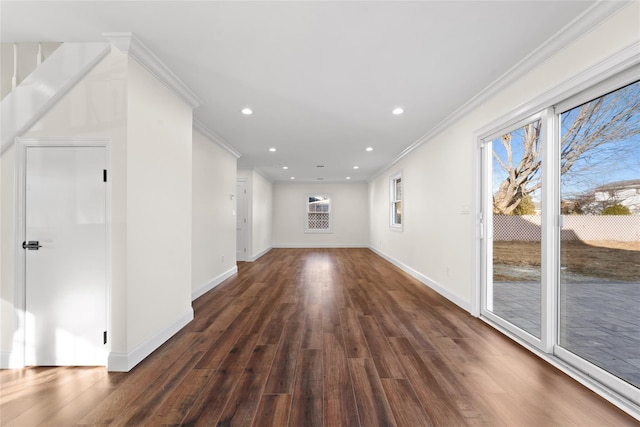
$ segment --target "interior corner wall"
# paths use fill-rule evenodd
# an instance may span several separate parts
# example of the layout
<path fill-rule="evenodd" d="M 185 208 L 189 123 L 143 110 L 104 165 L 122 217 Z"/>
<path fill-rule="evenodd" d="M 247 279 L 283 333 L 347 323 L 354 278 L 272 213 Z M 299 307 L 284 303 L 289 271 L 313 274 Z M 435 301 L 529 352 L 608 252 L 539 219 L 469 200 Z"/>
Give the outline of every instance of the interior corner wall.
<path fill-rule="evenodd" d="M 472 310 L 474 265 L 475 223 L 472 208 L 475 195 L 475 183 L 479 176 L 474 176 L 474 132 L 513 111 L 519 106 L 532 100 L 640 40 L 640 3 L 632 2 L 514 82 L 420 146 L 370 182 L 369 193 L 370 221 L 370 244 L 373 249 L 413 274 L 468 311 Z M 403 174 L 403 232 L 392 230 L 389 226 L 389 177 L 401 170 Z"/>
<path fill-rule="evenodd" d="M 127 150 L 126 165 L 127 187 L 126 243 L 127 263 L 126 283 L 127 309 L 127 347 L 129 355 L 141 346 L 154 350 L 156 338 L 170 330 L 174 332 L 193 318 L 191 306 L 192 260 L 192 110 L 189 106 L 133 59 L 129 59 L 127 78 Z"/>
<path fill-rule="evenodd" d="M 234 196 L 236 191 L 236 157 L 199 132 L 194 130 L 193 137 L 193 189 L 192 236 L 192 296 L 198 296 L 210 289 L 236 271 L 236 200 Z"/>
<path fill-rule="evenodd" d="M 364 183 L 334 184 L 295 183 L 276 183 L 274 187 L 273 202 L 273 247 L 367 247 L 369 242 L 368 233 L 368 185 Z M 332 194 L 331 214 L 332 226 L 332 233 L 305 233 L 306 209 L 305 201 L 308 194 Z"/>

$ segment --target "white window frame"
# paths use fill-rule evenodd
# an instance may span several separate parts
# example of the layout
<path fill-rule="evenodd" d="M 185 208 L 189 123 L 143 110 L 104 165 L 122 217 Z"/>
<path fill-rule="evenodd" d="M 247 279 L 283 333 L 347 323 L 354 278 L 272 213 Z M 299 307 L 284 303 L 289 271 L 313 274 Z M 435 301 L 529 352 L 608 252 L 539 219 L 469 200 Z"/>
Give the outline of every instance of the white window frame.
<path fill-rule="evenodd" d="M 401 171 L 389 177 L 389 220 L 390 228 L 394 230 L 401 231 L 403 230 L 403 224 L 404 190 L 404 184 L 403 175 Z M 395 207 L 398 202 L 401 207 L 401 215 L 400 222 L 395 222 Z M 401 189 L 400 193 L 400 197 L 397 197 L 396 184 L 399 180 Z"/>
<path fill-rule="evenodd" d="M 333 233 L 333 215 L 332 211 L 333 199 L 333 195 L 329 193 L 307 193 L 305 196 L 305 205 L 304 210 L 305 214 L 304 219 L 305 233 L 318 234 L 324 234 Z M 325 198 L 329 201 L 328 205 L 329 205 L 328 211 L 327 213 L 329 217 L 329 227 L 326 229 L 309 228 L 309 214 L 315 213 L 309 210 L 310 203 L 308 199 L 312 197 Z"/>

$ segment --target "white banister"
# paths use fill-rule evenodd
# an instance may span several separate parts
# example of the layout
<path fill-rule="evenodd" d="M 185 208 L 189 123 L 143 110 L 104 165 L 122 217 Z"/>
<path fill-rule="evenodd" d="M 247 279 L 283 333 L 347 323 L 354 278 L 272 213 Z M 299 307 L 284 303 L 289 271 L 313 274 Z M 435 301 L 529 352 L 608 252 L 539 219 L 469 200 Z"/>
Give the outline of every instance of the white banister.
<path fill-rule="evenodd" d="M 43 58 L 42 43 L 39 43 L 38 46 L 38 50 L 36 58 L 36 63 L 38 68 L 41 65 Z"/>
<path fill-rule="evenodd" d="M 16 88 L 17 84 L 17 80 L 18 60 L 18 48 L 17 43 L 13 43 L 13 67 L 12 86 L 12 90 Z"/>
<path fill-rule="evenodd" d="M 2 99 L 0 103 L 0 126 L 2 130 L 0 142 L 0 153 L 13 143 L 15 138 L 23 133 L 39 120 L 46 111 L 51 107 L 80 80 L 103 58 L 110 52 L 111 45 L 107 43 L 64 43 L 57 48 L 42 64 L 27 76 L 18 86 Z"/>

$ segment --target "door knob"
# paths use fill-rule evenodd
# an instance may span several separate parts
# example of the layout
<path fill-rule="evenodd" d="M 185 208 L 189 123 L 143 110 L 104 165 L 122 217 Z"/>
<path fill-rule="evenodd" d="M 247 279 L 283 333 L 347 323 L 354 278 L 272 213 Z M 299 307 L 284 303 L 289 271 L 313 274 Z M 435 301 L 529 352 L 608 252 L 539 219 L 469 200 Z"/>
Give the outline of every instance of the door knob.
<path fill-rule="evenodd" d="M 37 250 L 42 247 L 39 243 L 39 241 L 32 241 L 26 242 L 25 240 L 22 245 L 23 249 L 32 250 Z"/>

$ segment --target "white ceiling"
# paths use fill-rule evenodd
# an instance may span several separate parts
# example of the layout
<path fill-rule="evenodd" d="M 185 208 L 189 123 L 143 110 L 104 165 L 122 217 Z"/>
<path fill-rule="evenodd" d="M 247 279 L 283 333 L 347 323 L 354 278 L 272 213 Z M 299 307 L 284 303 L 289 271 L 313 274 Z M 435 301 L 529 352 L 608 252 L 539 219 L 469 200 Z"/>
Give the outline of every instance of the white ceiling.
<path fill-rule="evenodd" d="M 180 1 L 104 2 L 76 1 L 0 2 L 1 42 L 42 41 L 104 41 L 103 32 L 132 32 L 203 101 L 194 111 L 195 117 L 241 154 L 238 167 L 254 167 L 274 181 L 316 181 L 368 180 L 386 167 L 406 149 L 577 17 L 594 5 L 594 1 L 382 1 L 248 2 Z M 395 117 L 390 111 L 400 105 L 406 113 Z M 246 117 L 239 112 L 244 107 L 253 108 L 254 114 Z M 268 152 L 269 147 L 277 147 L 277 153 Z"/>

